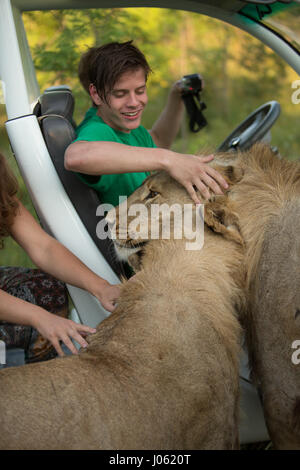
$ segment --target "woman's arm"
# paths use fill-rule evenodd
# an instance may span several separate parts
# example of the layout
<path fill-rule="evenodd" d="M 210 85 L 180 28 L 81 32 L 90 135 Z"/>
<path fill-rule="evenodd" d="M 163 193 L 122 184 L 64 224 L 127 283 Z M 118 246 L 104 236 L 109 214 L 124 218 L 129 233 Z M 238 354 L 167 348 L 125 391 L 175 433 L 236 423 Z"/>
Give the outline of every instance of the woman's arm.
<path fill-rule="evenodd" d="M 43 230 L 20 201 L 18 211 L 11 228 L 11 235 L 16 241 L 28 254 L 34 263 L 44 271 L 65 282 L 86 290 L 96 296 L 107 310 L 113 311 L 115 307 L 115 302 L 120 293 L 120 286 L 112 285 L 94 273 L 66 248 Z M 58 341 L 63 341 L 73 353 L 78 352 L 72 343 L 71 338 L 75 340 L 84 348 L 87 344 L 82 335 L 95 332 L 93 328 L 76 323 L 48 312 L 42 308 L 17 298 L 3 291 L 0 291 L 0 319 L 14 323 L 34 326 L 45 338 L 49 339 L 59 354 L 64 355 Z"/>
<path fill-rule="evenodd" d="M 22 325 L 28 325 L 32 326 L 38 330 L 44 338 L 48 339 L 53 345 L 60 356 L 64 355 L 59 342 L 62 340 L 73 354 L 77 354 L 78 352 L 70 338 L 76 340 L 82 347 L 86 347 L 87 343 L 81 335 L 86 335 L 90 333 L 94 333 L 96 330 L 87 326 L 78 324 L 70 320 L 60 317 L 49 312 L 38 306 L 26 301 L 13 296 L 0 289 L 0 320 Z"/>
<path fill-rule="evenodd" d="M 119 287 L 115 285 L 111 285 L 105 280 L 94 273 L 64 246 L 44 231 L 25 207 L 19 202 L 19 209 L 11 229 L 11 235 L 16 241 L 28 254 L 32 260 L 39 268 L 66 283 L 70 284 L 88 291 L 99 299 L 103 306 L 109 311 L 113 311 L 114 307 L 114 302 L 117 298 L 120 291 Z"/>

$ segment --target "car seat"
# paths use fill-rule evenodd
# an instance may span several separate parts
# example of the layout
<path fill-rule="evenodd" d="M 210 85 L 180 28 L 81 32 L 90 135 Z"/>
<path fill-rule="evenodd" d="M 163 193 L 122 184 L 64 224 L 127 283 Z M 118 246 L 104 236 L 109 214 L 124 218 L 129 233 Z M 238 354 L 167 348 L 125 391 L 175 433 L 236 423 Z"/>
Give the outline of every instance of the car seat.
<path fill-rule="evenodd" d="M 97 247 L 116 274 L 126 276 L 125 271 L 124 264 L 118 261 L 114 255 L 113 242 L 108 238 L 103 240 L 98 238 L 96 232 L 96 227 L 99 222 L 99 216 L 96 216 L 96 209 L 101 203 L 97 192 L 83 183 L 74 172 L 66 170 L 64 166 L 64 154 L 67 147 L 76 137 L 75 128 L 76 127 L 73 119 L 74 103 L 74 98 L 70 89 L 66 86 L 48 88 L 40 97 L 33 111 L 39 121 L 41 129 L 48 151 L 58 175 L 63 185 L 66 192 L 79 216 Z"/>

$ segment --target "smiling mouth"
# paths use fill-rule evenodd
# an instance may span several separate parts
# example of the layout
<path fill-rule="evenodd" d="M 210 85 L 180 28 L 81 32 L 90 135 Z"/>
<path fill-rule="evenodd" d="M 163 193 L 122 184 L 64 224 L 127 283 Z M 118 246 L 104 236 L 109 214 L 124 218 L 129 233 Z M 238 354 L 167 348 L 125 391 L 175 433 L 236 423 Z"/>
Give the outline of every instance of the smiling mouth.
<path fill-rule="evenodd" d="M 133 112 L 120 113 L 124 116 L 129 118 L 133 118 L 137 117 L 142 110 L 138 110 Z"/>

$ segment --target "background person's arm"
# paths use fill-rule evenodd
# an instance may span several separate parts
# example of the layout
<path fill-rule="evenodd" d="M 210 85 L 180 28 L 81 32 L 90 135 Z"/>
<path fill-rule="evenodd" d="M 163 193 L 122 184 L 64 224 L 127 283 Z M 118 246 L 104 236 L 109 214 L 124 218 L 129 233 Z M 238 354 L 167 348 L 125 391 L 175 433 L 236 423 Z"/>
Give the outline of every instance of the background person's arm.
<path fill-rule="evenodd" d="M 114 302 L 119 294 L 119 287 L 114 285 L 110 285 L 107 281 L 95 274 L 64 246 L 44 231 L 23 205 L 19 202 L 19 209 L 11 229 L 11 235 L 21 247 L 25 250 L 32 260 L 39 268 L 64 282 L 86 290 L 96 296 L 105 308 L 111 312 L 114 308 Z"/>
<path fill-rule="evenodd" d="M 64 355 L 59 341 L 63 341 L 73 354 L 79 353 L 70 339 L 72 338 L 78 342 L 82 347 L 86 347 L 87 343 L 81 335 L 85 335 L 90 333 L 94 333 L 96 330 L 87 326 L 78 324 L 65 318 L 60 317 L 49 312 L 38 306 L 24 300 L 18 298 L 0 289 L 0 320 L 21 325 L 28 325 L 32 326 L 38 330 L 42 336 L 50 341 L 60 356 Z"/>

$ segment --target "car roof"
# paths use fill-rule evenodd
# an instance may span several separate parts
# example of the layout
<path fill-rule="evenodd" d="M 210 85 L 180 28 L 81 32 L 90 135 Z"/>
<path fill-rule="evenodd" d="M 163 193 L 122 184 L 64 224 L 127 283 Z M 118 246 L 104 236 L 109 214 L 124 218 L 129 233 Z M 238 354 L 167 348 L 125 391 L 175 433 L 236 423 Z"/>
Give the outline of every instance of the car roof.
<path fill-rule="evenodd" d="M 121 7 L 161 7 L 177 9 L 197 10 L 201 7 L 216 7 L 225 11 L 232 12 L 239 12 L 246 4 L 253 3 L 260 4 L 289 3 L 293 0 L 283 0 L 280 2 L 272 0 L 258 0 L 254 1 L 250 0 L 13 0 L 13 4 L 18 7 L 21 11 L 61 9 L 78 9 L 102 7 L 102 8 Z"/>

